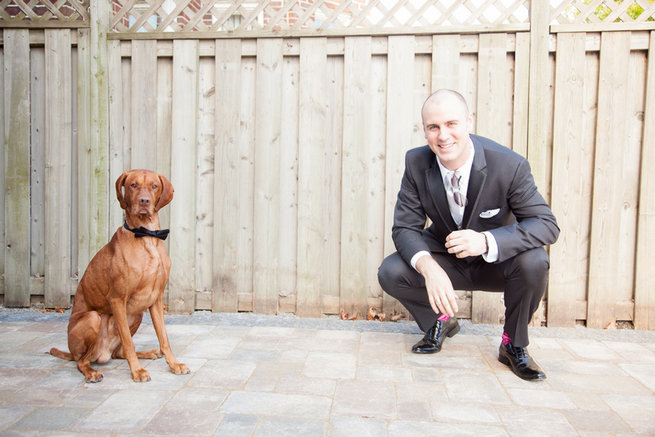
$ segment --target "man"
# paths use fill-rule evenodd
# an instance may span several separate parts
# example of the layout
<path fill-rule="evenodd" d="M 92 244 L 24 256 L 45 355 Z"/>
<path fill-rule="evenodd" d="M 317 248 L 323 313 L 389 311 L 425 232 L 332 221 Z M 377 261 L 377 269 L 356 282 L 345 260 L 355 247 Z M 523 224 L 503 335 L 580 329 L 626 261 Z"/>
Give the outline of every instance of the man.
<path fill-rule="evenodd" d="M 506 309 L 504 329 L 498 360 L 509 366 L 516 375 L 527 380 L 545 379 L 545 375 L 528 354 L 528 324 L 545 291 L 549 267 L 549 258 L 543 246 L 554 243 L 560 233 L 555 217 L 537 190 L 527 159 L 489 139 L 470 134 L 472 119 L 464 98 L 453 90 L 438 90 L 426 100 L 422 109 L 423 128 L 428 145 L 410 150 L 406 155 L 406 166 L 395 208 L 392 235 L 397 251 L 385 259 L 379 269 L 378 277 L 383 290 L 403 303 L 426 334 L 412 349 L 415 353 L 435 353 L 440 351 L 445 338 L 454 336 L 460 329 L 455 315 L 458 311 L 456 289 L 503 291 Z M 426 217 L 432 223 L 426 228 Z"/>

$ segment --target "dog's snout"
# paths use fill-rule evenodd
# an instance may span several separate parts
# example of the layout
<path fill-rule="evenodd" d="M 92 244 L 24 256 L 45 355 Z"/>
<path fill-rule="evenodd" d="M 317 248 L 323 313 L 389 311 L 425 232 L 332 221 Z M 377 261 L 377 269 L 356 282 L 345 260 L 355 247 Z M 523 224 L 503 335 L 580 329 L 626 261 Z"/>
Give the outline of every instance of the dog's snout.
<path fill-rule="evenodd" d="M 138 199 L 140 207 L 141 206 L 149 206 L 151 202 L 151 199 L 148 197 L 144 196 L 140 196 Z"/>

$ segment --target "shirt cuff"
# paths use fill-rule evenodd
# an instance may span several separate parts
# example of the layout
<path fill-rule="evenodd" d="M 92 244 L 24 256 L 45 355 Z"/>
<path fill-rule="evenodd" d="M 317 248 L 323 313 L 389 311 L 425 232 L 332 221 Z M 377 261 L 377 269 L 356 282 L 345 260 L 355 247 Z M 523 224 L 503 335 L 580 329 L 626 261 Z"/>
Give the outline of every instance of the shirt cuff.
<path fill-rule="evenodd" d="M 410 263 L 412 267 L 416 270 L 416 263 L 418 262 L 419 258 L 425 255 L 430 256 L 432 255 L 427 251 L 423 250 L 416 253 L 411 259 Z"/>
<path fill-rule="evenodd" d="M 482 255 L 483 259 L 488 263 L 492 263 L 497 261 L 499 256 L 497 243 L 495 239 L 491 233 L 486 231 L 482 233 L 486 236 L 487 244 L 487 249 L 488 249 L 486 253 Z"/>

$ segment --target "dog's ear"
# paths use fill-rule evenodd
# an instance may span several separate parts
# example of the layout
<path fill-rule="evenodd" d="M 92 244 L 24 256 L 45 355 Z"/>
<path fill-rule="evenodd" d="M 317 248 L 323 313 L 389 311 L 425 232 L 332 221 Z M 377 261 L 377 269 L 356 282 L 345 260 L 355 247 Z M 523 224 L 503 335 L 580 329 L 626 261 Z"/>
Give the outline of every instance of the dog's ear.
<path fill-rule="evenodd" d="M 163 175 L 158 175 L 161 183 L 162 191 L 156 203 L 154 209 L 156 213 L 158 211 L 172 201 L 174 190 L 172 183 Z"/>
<path fill-rule="evenodd" d="M 116 181 L 115 185 L 117 198 L 119 202 L 122 209 L 126 209 L 127 208 L 127 204 L 124 197 L 123 190 L 124 184 L 128 174 L 127 172 L 124 172 Z"/>

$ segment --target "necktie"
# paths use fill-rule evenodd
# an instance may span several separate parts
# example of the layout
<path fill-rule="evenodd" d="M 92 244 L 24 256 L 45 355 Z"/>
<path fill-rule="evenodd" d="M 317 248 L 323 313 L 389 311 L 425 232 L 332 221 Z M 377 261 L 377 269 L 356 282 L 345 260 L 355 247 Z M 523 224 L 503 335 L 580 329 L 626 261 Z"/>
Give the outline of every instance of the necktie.
<path fill-rule="evenodd" d="M 453 192 L 453 197 L 456 204 L 460 207 L 465 207 L 467 203 L 467 199 L 464 196 L 460 190 L 460 183 L 461 175 L 459 171 L 455 171 L 452 175 L 451 180 L 451 185 Z"/>

